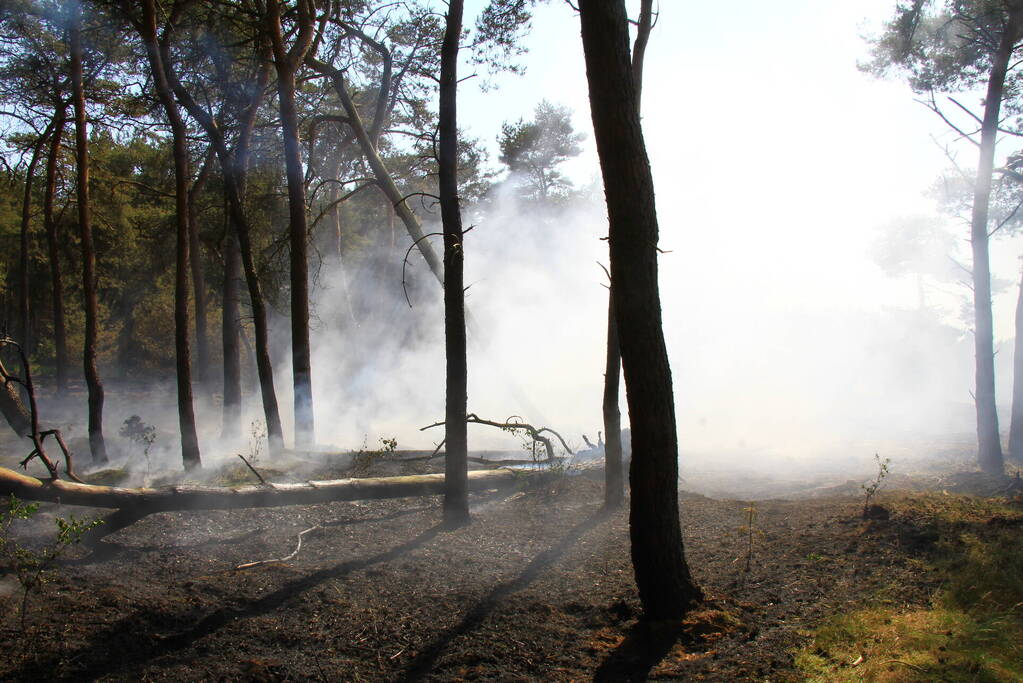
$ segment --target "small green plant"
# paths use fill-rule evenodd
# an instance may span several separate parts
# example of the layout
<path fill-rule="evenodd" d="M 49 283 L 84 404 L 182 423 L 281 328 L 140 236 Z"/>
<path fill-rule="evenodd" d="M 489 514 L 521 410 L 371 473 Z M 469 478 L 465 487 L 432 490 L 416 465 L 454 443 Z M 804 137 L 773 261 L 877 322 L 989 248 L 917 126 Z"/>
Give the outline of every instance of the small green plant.
<path fill-rule="evenodd" d="M 874 457 L 878 468 L 876 476 L 871 483 L 861 485 L 864 495 L 863 518 L 868 518 L 871 501 L 882 486 L 885 478 L 889 475 L 890 458 L 881 459 L 878 453 Z"/>
<path fill-rule="evenodd" d="M 146 483 L 150 480 L 151 468 L 150 451 L 157 438 L 157 433 L 155 427 L 143 421 L 139 415 L 132 415 L 124 421 L 119 431 L 120 436 L 127 439 L 135 445 L 142 446 L 142 450 L 146 463 Z"/>
<path fill-rule="evenodd" d="M 69 520 L 56 516 L 57 535 L 52 543 L 39 549 L 26 548 L 11 537 L 10 530 L 15 520 L 29 520 L 38 510 L 38 503 L 23 503 L 11 494 L 5 510 L 0 510 L 0 570 L 15 575 L 23 591 L 19 609 L 21 628 L 25 627 L 29 597 L 33 591 L 37 591 L 51 579 L 57 559 L 71 546 L 79 543 L 88 531 L 101 524 L 103 520 L 80 520 L 71 516 Z"/>
<path fill-rule="evenodd" d="M 393 454 L 397 449 L 398 443 L 397 438 L 380 438 L 381 445 L 380 454 Z"/>
<path fill-rule="evenodd" d="M 757 528 L 756 524 L 758 516 L 758 511 L 754 502 L 751 501 L 748 506 L 743 508 L 744 523 L 738 530 L 745 540 L 744 566 L 740 574 L 740 578 L 744 578 L 750 574 L 753 564 L 757 539 L 763 535 L 763 532 Z M 736 557 L 736 562 L 740 559 Z"/>

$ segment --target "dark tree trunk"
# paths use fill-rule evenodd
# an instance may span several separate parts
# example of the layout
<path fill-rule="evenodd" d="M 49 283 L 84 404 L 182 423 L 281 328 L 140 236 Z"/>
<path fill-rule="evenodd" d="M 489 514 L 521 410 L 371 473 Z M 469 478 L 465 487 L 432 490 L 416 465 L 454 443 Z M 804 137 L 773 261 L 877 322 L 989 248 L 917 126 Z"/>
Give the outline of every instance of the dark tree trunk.
<path fill-rule="evenodd" d="M 443 507 L 444 522 L 448 527 L 469 523 L 467 465 L 467 374 L 463 271 L 464 246 L 457 183 L 457 63 L 462 26 L 463 0 L 450 0 L 441 52 L 438 159 L 439 187 L 444 243 L 444 290 L 446 367 L 445 454 L 445 489 Z"/>
<path fill-rule="evenodd" d="M 1015 333 L 1013 359 L 1013 387 L 1010 429 L 1008 445 L 1008 458 L 1016 463 L 1023 463 L 1023 276 L 1020 285 L 1015 315 Z"/>
<path fill-rule="evenodd" d="M 239 136 L 233 152 L 229 150 L 219 125 L 208 112 L 196 102 L 177 78 L 166 52 L 163 59 L 168 78 L 178 99 L 207 134 L 221 165 L 228 204 L 228 216 L 237 239 L 252 310 L 256 341 L 255 356 L 267 431 L 269 449 L 272 454 L 279 454 L 284 448 L 281 423 L 274 383 L 272 363 L 270 359 L 266 309 L 255 265 L 248 223 L 243 203 L 248 141 L 269 79 L 269 58 L 264 54 L 249 99 L 240 109 L 244 111 L 239 122 Z"/>
<path fill-rule="evenodd" d="M 623 0 L 583 0 L 579 3 L 592 117 L 610 221 L 611 278 L 632 433 L 630 533 L 635 574 L 645 619 L 677 619 L 703 596 L 691 577 L 684 555 L 678 509 L 678 449 L 671 376 L 662 329 L 657 274 L 658 229 L 652 179 L 636 104 L 635 87 L 630 60 L 628 23 Z"/>
<path fill-rule="evenodd" d="M 265 417 L 267 425 L 268 442 L 271 453 L 279 454 L 284 448 L 282 428 L 274 384 L 273 369 L 269 348 L 269 336 L 267 322 L 267 311 L 255 265 L 247 218 L 244 211 L 238 178 L 233 175 L 239 171 L 229 157 L 224 165 L 230 169 L 225 180 L 229 202 L 229 212 L 239 243 L 239 248 L 251 305 L 255 335 L 255 356 Z"/>
<path fill-rule="evenodd" d="M 610 510 L 620 507 L 624 501 L 625 494 L 622 445 L 621 440 L 621 417 L 619 405 L 621 365 L 620 346 L 615 322 L 613 292 L 609 289 L 609 299 L 607 325 L 607 344 L 604 391 L 603 396 L 603 420 L 605 435 L 605 504 Z"/>
<path fill-rule="evenodd" d="M 55 352 L 55 375 L 57 392 L 62 395 L 67 389 L 69 360 L 67 346 L 67 337 L 64 312 L 62 268 L 60 264 L 59 243 L 56 222 L 54 218 L 54 202 L 56 193 L 57 171 L 64 127 L 66 120 L 66 112 L 62 103 L 56 110 L 54 130 L 51 136 L 46 171 L 46 184 L 44 196 L 43 219 L 47 242 L 48 257 L 51 277 L 51 291 L 53 315 L 53 329 Z"/>
<path fill-rule="evenodd" d="M 35 170 L 44 147 L 56 122 L 56 114 L 44 133 L 40 135 L 34 146 L 26 172 L 20 227 L 19 252 L 20 260 L 18 293 L 19 301 L 19 319 L 18 330 L 20 346 L 29 354 L 31 348 L 30 297 L 30 256 L 29 252 L 30 236 L 32 192 Z"/>
<path fill-rule="evenodd" d="M 624 500 L 624 479 L 622 466 L 621 419 L 619 404 L 621 364 L 620 348 L 614 315 L 613 292 L 609 284 L 609 300 L 607 330 L 607 344 L 603 401 L 604 430 L 606 435 L 605 452 L 605 505 L 612 509 L 620 506 Z M 637 33 L 632 52 L 632 66 L 637 112 L 641 111 L 641 96 L 643 69 L 646 48 L 653 23 L 653 0 L 642 0 L 637 28 Z"/>
<path fill-rule="evenodd" d="M 104 391 L 97 364 L 98 309 L 96 285 L 96 260 L 93 242 L 89 190 L 89 173 L 88 140 L 85 100 L 83 81 L 81 36 L 82 8 L 81 3 L 72 3 L 69 33 L 71 70 L 76 137 L 77 196 L 79 226 L 83 267 L 83 291 L 85 315 L 85 334 L 83 360 L 84 373 L 88 389 L 88 429 L 91 454 L 95 463 L 108 463 L 102 425 L 104 398 Z"/>
<path fill-rule="evenodd" d="M 989 252 L 988 219 L 994 157 L 1001 105 L 1008 66 L 1017 36 L 1018 22 L 1013 13 L 1003 33 L 998 51 L 994 57 L 988 84 L 975 188 L 971 226 L 971 243 L 973 255 L 973 281 L 975 324 L 976 389 L 975 394 L 978 436 L 978 463 L 982 470 L 989 473 L 1003 474 L 1004 467 L 995 397 L 993 330 Z"/>
<path fill-rule="evenodd" d="M 295 73 L 290 71 L 283 74 L 278 69 L 278 83 L 287 175 L 290 225 L 291 308 L 292 356 L 294 392 L 295 447 L 307 447 L 315 443 L 315 426 L 313 408 L 311 373 L 311 353 L 309 323 L 309 293 L 308 280 L 307 227 L 302 163 L 300 154 L 297 110 L 295 100 Z"/>
<path fill-rule="evenodd" d="M 241 260 L 235 228 L 228 217 L 225 228 L 226 232 L 223 249 L 224 257 L 224 269 L 222 319 L 223 370 L 223 417 L 222 436 L 226 439 L 236 439 L 242 436 L 241 413 L 240 313 L 239 285 L 241 278 Z M 227 200 L 225 196 L 225 211 L 227 207 Z"/>
<path fill-rule="evenodd" d="M 311 353 L 309 327 L 309 290 L 308 283 L 307 226 L 304 179 L 299 138 L 297 105 L 295 99 L 297 69 L 302 63 L 311 43 L 313 18 L 306 3 L 302 0 L 298 1 L 298 16 L 299 30 L 295 43 L 288 52 L 284 48 L 280 12 L 281 8 L 277 0 L 271 0 L 267 5 L 267 26 L 272 43 L 276 70 L 288 190 L 291 281 L 291 318 L 294 397 L 295 447 L 307 447 L 315 443 L 315 430 L 311 376 Z"/>
<path fill-rule="evenodd" d="M 188 192 L 188 229 L 190 264 L 193 294 L 195 323 L 196 362 L 195 375 L 197 383 L 203 387 L 207 387 L 209 380 L 209 344 L 207 326 L 207 301 L 206 286 L 201 257 L 198 218 L 198 198 L 201 194 L 209 177 L 213 153 L 212 147 L 208 151 L 198 175 Z"/>
<path fill-rule="evenodd" d="M 175 268 L 175 302 L 174 306 L 177 394 L 178 413 L 183 463 L 186 470 L 202 467 L 196 430 L 191 382 L 191 353 L 189 341 L 188 301 L 189 297 L 189 187 L 190 177 L 186 127 L 181 117 L 164 69 L 158 37 L 155 0 L 143 0 L 143 23 L 139 28 L 144 42 L 158 98 L 168 119 L 172 134 L 175 182 L 176 255 Z"/>

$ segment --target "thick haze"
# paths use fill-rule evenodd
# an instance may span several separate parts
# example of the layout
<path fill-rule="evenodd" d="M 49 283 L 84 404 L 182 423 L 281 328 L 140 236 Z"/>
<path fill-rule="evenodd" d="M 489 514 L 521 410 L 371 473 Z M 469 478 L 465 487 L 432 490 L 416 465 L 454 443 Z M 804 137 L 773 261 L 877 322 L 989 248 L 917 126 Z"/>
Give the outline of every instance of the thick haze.
<path fill-rule="evenodd" d="M 879 80 L 857 69 L 870 50 L 863 37 L 877 31 L 893 11 L 894 2 L 823 3 L 664 3 L 647 52 L 643 97 L 644 127 L 655 175 L 661 231 L 662 302 L 675 382 L 682 450 L 748 454 L 869 456 L 874 451 L 914 445 L 918 439 L 972 431 L 973 347 L 965 310 L 970 294 L 952 257 L 966 264 L 966 227 L 937 215 L 929 190 L 949 167 L 945 145 L 967 170 L 975 167 L 975 152 L 955 140 L 940 119 L 920 105 L 904 82 Z M 538 9 L 524 78 L 503 78 L 498 95 L 464 90 L 461 118 L 474 134 L 492 142 L 501 120 L 526 116 L 543 97 L 574 108 L 577 128 L 590 132 L 583 67 L 573 12 L 562 2 Z M 999 409 L 1009 410 L 1012 322 L 1021 249 L 1017 240 L 1001 238 L 992 243 L 993 272 L 1003 286 L 995 295 Z M 918 259 L 919 244 L 901 244 L 890 234 L 912 220 L 950 233 L 951 253 L 932 253 L 923 276 L 881 268 L 883 261 Z M 595 364 L 587 381 L 566 382 L 579 392 L 574 402 L 544 407 L 547 415 L 581 426 L 581 410 L 592 405 L 589 423 L 599 425 L 600 363 Z M 595 318 L 585 346 L 550 349 L 565 359 L 561 377 L 577 376 L 580 361 L 601 358 L 601 322 Z M 573 176 L 582 184 L 598 176 L 590 133 L 584 157 L 572 163 Z M 998 160 L 1014 150 L 1011 139 L 999 148 Z M 964 102 L 978 104 L 981 96 L 964 95 Z"/>
<path fill-rule="evenodd" d="M 976 164 L 973 150 L 957 146 L 942 122 L 918 103 L 904 82 L 878 80 L 856 69 L 869 53 L 863 36 L 878 30 L 893 8 L 892 2 L 826 3 L 804 2 L 662 4 L 647 56 L 643 105 L 645 134 L 654 170 L 661 230 L 661 291 L 684 463 L 753 464 L 768 469 L 788 460 L 800 467 L 870 466 L 873 455 L 925 455 L 958 443 L 968 457 L 972 430 L 973 342 L 969 329 L 969 291 L 963 284 L 967 229 L 957 220 L 938 216 L 930 190 L 950 165 L 944 144 L 967 170 Z M 607 294 L 598 261 L 606 262 L 606 219 L 601 193 L 543 215 L 505 188 L 465 221 L 478 226 L 466 238 L 467 303 L 476 325 L 470 341 L 469 411 L 499 420 L 512 415 L 559 430 L 575 446 L 600 430 Z M 392 266 L 382 270 L 352 261 L 342 273 L 328 258 L 314 289 L 313 366 L 318 444 L 339 448 L 380 447 L 380 439 L 397 437 L 400 448 L 433 448 L 443 430 L 417 431 L 444 416 L 443 316 L 438 287 L 416 253 L 410 258 L 413 310 L 404 302 L 398 265 L 409 241 L 400 227 L 396 246 L 377 257 Z M 469 79 L 459 88 L 462 129 L 489 144 L 494 165 L 501 123 L 527 117 L 542 98 L 574 109 L 576 129 L 587 133 L 583 155 L 565 166 L 578 187 L 599 187 L 576 17 L 566 3 L 538 7 L 523 76 L 504 75 L 484 94 Z M 1005 414 L 1009 408 L 1012 323 L 1021 244 L 1005 236 L 993 241 L 999 408 Z M 289 442 L 292 411 L 286 334 L 275 336 L 279 398 Z M 516 440 L 491 428 L 471 427 L 470 448 L 516 448 Z M 200 409 L 207 437 L 219 433 L 219 409 Z M 258 419 L 257 391 L 252 389 L 248 420 Z M 999 160 L 1014 150 L 1007 143 L 998 149 Z M 351 309 L 342 280 L 347 280 L 354 302 Z"/>

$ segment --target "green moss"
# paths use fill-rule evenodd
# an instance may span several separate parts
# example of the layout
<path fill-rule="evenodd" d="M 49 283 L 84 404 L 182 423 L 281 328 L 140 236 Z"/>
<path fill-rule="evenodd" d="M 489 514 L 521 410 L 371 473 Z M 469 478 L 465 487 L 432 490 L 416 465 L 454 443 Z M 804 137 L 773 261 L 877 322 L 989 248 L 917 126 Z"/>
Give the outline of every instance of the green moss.
<path fill-rule="evenodd" d="M 941 585 L 927 606 L 914 610 L 876 599 L 870 606 L 832 617 L 812 633 L 812 641 L 795 655 L 796 666 L 811 681 L 929 681 L 1023 681 L 1023 546 L 1020 542 L 1020 511 L 999 500 L 960 496 L 921 495 L 901 497 L 890 503 L 902 519 L 934 528 L 940 534 L 935 554 L 923 567 Z"/>

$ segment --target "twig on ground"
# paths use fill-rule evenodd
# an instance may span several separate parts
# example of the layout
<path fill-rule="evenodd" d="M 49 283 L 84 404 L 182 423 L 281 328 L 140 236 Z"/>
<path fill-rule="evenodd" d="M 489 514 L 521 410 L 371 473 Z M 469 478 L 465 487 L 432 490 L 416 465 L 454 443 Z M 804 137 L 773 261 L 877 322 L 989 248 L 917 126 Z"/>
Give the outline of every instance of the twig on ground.
<path fill-rule="evenodd" d="M 234 570 L 241 570 L 250 568 L 265 564 L 274 563 L 280 563 L 289 561 L 298 555 L 301 549 L 303 537 L 307 534 L 315 530 L 323 528 L 320 524 L 306 529 L 299 533 L 297 539 L 297 545 L 294 551 L 290 554 L 284 557 L 261 560 L 242 564 L 236 566 Z"/>

